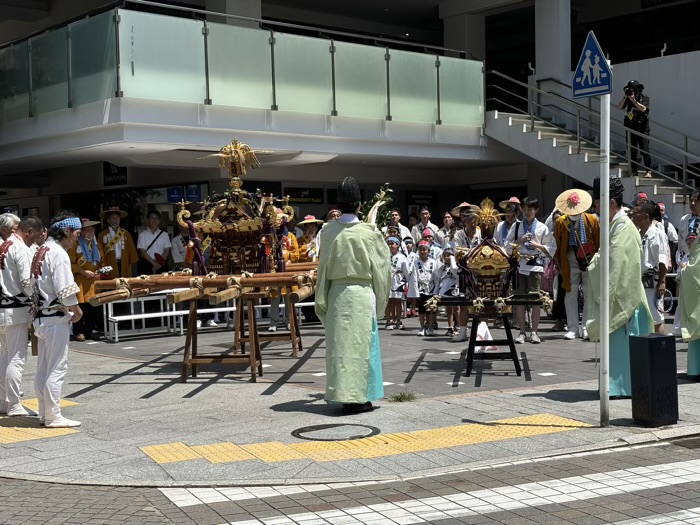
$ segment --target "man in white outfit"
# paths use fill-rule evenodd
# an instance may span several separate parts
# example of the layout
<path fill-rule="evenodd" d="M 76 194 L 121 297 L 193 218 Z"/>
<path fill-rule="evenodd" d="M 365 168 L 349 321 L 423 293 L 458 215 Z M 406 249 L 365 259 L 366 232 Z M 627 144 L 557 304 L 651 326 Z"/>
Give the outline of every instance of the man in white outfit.
<path fill-rule="evenodd" d="M 32 290 L 30 270 L 32 257 L 31 251 L 25 242 L 17 233 L 20 221 L 19 217 L 10 213 L 0 214 L 0 235 L 3 241 L 0 247 L 0 414 L 11 416 L 36 416 L 35 412 L 25 409 L 20 402 L 22 376 L 27 357 L 28 333 L 30 318 L 29 309 Z"/>
<path fill-rule="evenodd" d="M 33 324 L 38 342 L 38 355 L 35 382 L 35 389 L 38 400 L 40 423 L 49 428 L 66 428 L 80 426 L 81 422 L 68 419 L 62 415 L 59 403 L 63 384 L 67 369 L 70 324 L 79 320 L 83 316 L 76 295 L 79 289 L 74 280 L 69 257 L 67 252 L 76 242 L 82 226 L 80 219 L 70 212 L 62 211 L 50 221 L 49 237 L 42 247 L 36 253 L 32 262 L 32 275 L 35 281 L 34 300 L 36 312 Z"/>

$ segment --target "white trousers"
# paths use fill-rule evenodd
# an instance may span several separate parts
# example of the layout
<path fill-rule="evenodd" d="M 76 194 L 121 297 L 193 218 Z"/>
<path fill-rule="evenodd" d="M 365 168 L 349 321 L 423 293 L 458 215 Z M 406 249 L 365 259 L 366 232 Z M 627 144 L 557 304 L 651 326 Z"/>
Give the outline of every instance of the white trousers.
<path fill-rule="evenodd" d="M 567 258 L 570 270 L 570 291 L 566 293 L 564 302 L 567 319 L 567 330 L 573 332 L 578 333 L 579 321 L 579 307 L 578 300 L 579 284 L 582 284 L 584 300 L 583 311 L 582 326 L 586 327 L 587 315 L 587 303 L 588 273 L 580 271 L 573 249 L 568 248 L 567 253 Z"/>
<path fill-rule="evenodd" d="M 656 303 L 656 288 L 645 288 L 645 291 L 647 299 L 647 304 L 651 313 L 654 325 L 662 324 L 664 323 L 664 319 L 658 309 Z"/>
<path fill-rule="evenodd" d="M 67 370 L 68 350 L 70 331 L 70 324 L 66 322 L 53 325 L 40 325 L 35 321 L 35 334 L 38 339 L 38 356 L 35 380 L 35 387 L 39 408 L 39 418 L 50 422 L 61 417 L 60 402 L 62 387 Z"/>
<path fill-rule="evenodd" d="M 22 377 L 27 357 L 28 333 L 29 323 L 19 323 L 0 327 L 0 406 L 4 400 L 8 410 L 20 403 L 20 396 Z"/>

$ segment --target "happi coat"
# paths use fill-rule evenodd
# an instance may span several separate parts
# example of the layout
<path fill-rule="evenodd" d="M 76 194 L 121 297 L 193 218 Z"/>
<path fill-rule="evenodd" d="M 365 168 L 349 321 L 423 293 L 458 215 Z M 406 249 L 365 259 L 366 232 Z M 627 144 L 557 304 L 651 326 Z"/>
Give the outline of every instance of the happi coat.
<path fill-rule="evenodd" d="M 387 305 L 391 283 L 390 253 L 383 236 L 374 224 L 361 223 L 354 215 L 345 214 L 338 220 L 326 224 L 320 233 L 323 249 L 320 253 L 317 278 L 315 310 L 326 330 L 326 402 L 363 403 L 376 400 L 384 396 L 377 318 L 377 312 L 384 312 Z"/>

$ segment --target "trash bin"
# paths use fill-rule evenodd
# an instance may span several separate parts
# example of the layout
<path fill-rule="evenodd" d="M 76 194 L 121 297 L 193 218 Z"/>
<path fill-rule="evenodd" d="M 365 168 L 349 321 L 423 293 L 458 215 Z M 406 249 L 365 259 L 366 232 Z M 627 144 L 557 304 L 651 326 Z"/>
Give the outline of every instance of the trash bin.
<path fill-rule="evenodd" d="M 664 425 L 676 424 L 678 420 L 678 396 L 675 339 L 672 335 L 651 334 L 643 336 L 630 336 L 630 364 L 632 395 L 632 415 L 635 422 L 648 427 L 658 427 Z"/>

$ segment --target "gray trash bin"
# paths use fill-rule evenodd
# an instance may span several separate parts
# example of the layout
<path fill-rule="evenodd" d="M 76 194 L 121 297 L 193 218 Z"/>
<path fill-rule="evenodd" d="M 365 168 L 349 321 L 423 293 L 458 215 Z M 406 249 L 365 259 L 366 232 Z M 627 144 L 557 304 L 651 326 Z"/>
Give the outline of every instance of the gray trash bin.
<path fill-rule="evenodd" d="M 630 363 L 632 394 L 632 415 L 635 422 L 648 427 L 658 427 L 664 425 L 676 424 L 678 420 L 678 394 L 675 338 L 670 335 L 651 334 L 643 336 L 630 336 Z"/>

